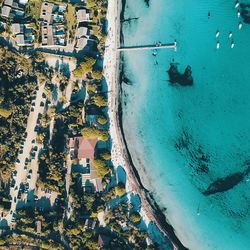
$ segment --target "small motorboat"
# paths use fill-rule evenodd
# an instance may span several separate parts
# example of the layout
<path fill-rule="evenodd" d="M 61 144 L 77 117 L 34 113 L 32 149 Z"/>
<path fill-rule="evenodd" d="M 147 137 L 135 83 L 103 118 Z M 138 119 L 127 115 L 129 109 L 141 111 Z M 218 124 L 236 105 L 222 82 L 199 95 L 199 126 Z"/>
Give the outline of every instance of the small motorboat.
<path fill-rule="evenodd" d="M 220 48 L 220 44 L 218 40 L 217 42 L 216 47 L 218 50 Z"/>
<path fill-rule="evenodd" d="M 233 40 L 231 43 L 231 48 L 234 48 L 235 45 Z"/>
<path fill-rule="evenodd" d="M 235 6 L 235 8 L 238 8 L 239 4 L 239 1 L 236 1 Z"/>
<path fill-rule="evenodd" d="M 216 33 L 216 37 L 219 37 L 220 33 L 217 29 Z"/>
<path fill-rule="evenodd" d="M 238 10 L 237 14 L 238 18 L 239 18 L 241 14 L 240 15 L 240 10 Z"/>
<path fill-rule="evenodd" d="M 229 38 L 232 38 L 232 32 L 229 32 Z"/>
<path fill-rule="evenodd" d="M 239 30 L 242 29 L 242 23 L 240 22 L 238 26 Z"/>

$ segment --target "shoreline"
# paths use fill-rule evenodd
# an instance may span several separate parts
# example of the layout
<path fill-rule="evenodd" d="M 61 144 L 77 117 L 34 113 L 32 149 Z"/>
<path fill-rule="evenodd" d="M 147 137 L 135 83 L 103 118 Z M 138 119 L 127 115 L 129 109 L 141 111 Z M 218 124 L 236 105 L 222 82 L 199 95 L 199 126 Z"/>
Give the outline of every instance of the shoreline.
<path fill-rule="evenodd" d="M 121 4 L 116 1 L 109 1 L 107 18 L 109 25 L 109 33 L 107 41 L 108 46 L 105 50 L 104 63 L 104 75 L 107 81 L 108 87 L 110 93 L 108 97 L 110 125 L 110 132 L 112 140 L 112 151 L 111 155 L 114 166 L 123 166 L 126 172 L 130 191 L 137 193 L 140 197 L 141 201 L 141 206 L 144 211 L 147 218 L 157 226 L 164 236 L 168 238 L 174 249 L 178 249 L 183 250 L 187 249 L 182 244 L 175 234 L 174 229 L 167 221 L 165 216 L 149 191 L 144 186 L 141 181 L 139 174 L 133 163 L 124 134 L 122 119 L 122 105 L 121 100 L 123 68 L 123 60 L 117 49 L 122 41 L 123 43 L 123 37 L 122 26 L 119 20 L 123 19 L 124 15 L 126 0 L 122 0 Z"/>

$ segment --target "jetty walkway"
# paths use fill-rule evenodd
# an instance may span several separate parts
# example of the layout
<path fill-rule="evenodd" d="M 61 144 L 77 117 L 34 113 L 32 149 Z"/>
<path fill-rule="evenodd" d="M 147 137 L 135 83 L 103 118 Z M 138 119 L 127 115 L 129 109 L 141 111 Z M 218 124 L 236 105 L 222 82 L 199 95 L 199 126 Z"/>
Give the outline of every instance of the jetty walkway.
<path fill-rule="evenodd" d="M 174 43 L 164 44 L 145 45 L 131 46 L 124 47 L 120 47 L 116 50 L 121 51 L 128 51 L 132 50 L 135 51 L 144 50 L 165 49 L 172 49 L 176 50 L 177 49 L 177 45 L 175 41 Z"/>

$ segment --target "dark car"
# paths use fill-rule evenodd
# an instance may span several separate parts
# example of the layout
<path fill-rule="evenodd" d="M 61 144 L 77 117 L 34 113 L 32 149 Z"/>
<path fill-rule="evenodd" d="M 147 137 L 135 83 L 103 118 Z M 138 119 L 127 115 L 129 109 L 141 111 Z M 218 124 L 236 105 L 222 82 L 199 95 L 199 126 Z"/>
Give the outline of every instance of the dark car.
<path fill-rule="evenodd" d="M 40 127 L 37 125 L 36 124 L 34 131 L 37 132 L 40 130 Z"/>

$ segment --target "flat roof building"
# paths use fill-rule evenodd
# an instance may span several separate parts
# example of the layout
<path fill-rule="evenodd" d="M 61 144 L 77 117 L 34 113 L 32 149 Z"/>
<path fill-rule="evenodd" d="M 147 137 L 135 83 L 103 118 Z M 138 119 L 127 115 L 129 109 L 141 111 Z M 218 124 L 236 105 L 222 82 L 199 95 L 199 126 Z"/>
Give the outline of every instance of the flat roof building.
<path fill-rule="evenodd" d="M 1 16 L 9 18 L 10 17 L 11 7 L 7 6 L 3 6 L 1 10 Z"/>
<path fill-rule="evenodd" d="M 43 2 L 41 7 L 40 18 L 42 20 L 48 23 L 49 24 L 51 22 L 53 9 L 54 5 L 53 3 L 45 2 Z"/>
<path fill-rule="evenodd" d="M 77 32 L 77 37 L 80 38 L 84 36 L 87 36 L 88 32 L 88 28 L 86 27 L 78 27 Z"/>
<path fill-rule="evenodd" d="M 17 35 L 16 36 L 16 42 L 18 46 L 25 46 L 26 45 L 25 41 L 24 36 L 23 34 L 19 34 Z"/>
<path fill-rule="evenodd" d="M 4 3 L 4 5 L 7 5 L 11 7 L 13 6 L 13 0 L 5 0 Z"/>
<path fill-rule="evenodd" d="M 11 30 L 14 35 L 22 33 L 24 33 L 24 25 L 19 23 L 13 23 L 11 27 Z"/>
<path fill-rule="evenodd" d="M 80 23 L 78 22 L 83 22 L 90 21 L 90 15 L 91 14 L 87 13 L 86 9 L 79 9 L 76 14 L 77 16 L 77 22 Z"/>

